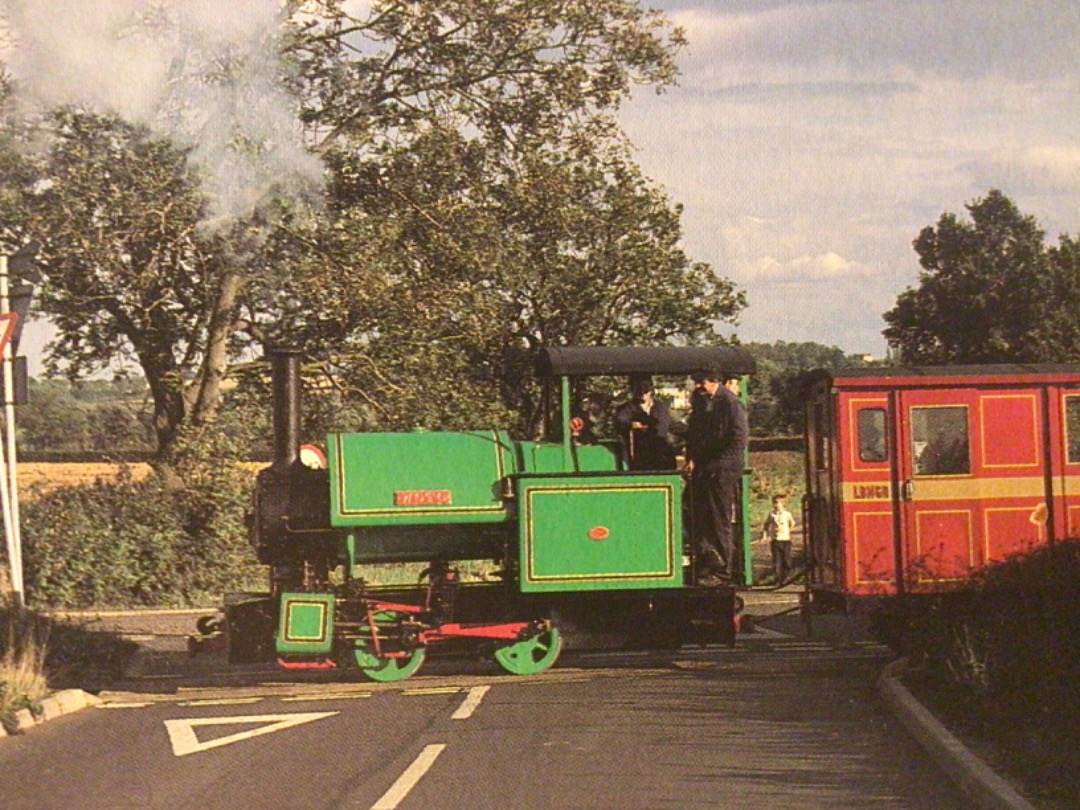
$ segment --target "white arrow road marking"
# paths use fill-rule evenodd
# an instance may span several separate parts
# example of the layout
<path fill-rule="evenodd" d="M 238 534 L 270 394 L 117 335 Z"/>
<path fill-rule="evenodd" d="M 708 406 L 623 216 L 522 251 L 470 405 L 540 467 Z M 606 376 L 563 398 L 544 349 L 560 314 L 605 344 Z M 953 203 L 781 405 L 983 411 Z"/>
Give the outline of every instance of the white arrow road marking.
<path fill-rule="evenodd" d="M 371 810 L 395 810 L 403 799 L 430 768 L 446 746 L 445 744 L 433 744 L 425 747 L 405 772 L 400 776 L 386 793 L 372 806 Z"/>
<path fill-rule="evenodd" d="M 453 714 L 451 719 L 458 720 L 468 719 L 479 705 L 484 696 L 491 687 L 487 685 L 472 687 L 469 691 L 467 697 Z"/>
<path fill-rule="evenodd" d="M 239 716 L 208 718 L 175 719 L 164 721 L 175 755 L 181 756 L 218 747 L 254 737 L 271 733 L 302 724 L 332 716 L 339 712 L 316 712 L 277 715 Z M 195 727 L 203 726 L 262 723 L 266 724 L 257 728 L 222 737 L 203 743 L 198 740 L 195 733 Z"/>

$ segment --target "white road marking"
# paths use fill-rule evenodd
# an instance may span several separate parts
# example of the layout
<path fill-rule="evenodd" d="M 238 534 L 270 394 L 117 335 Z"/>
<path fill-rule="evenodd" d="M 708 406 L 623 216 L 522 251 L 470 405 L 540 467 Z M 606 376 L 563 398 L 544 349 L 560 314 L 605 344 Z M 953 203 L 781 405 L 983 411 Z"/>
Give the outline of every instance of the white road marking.
<path fill-rule="evenodd" d="M 183 701 L 176 704 L 176 705 L 184 707 L 211 706 L 222 705 L 234 705 L 251 704 L 261 701 L 262 697 L 253 697 L 251 698 L 232 698 L 206 699 Z"/>
<path fill-rule="evenodd" d="M 462 691 L 462 687 L 433 687 L 408 689 L 402 690 L 401 695 L 406 696 L 432 695 L 443 694 L 453 694 Z"/>
<path fill-rule="evenodd" d="M 103 709 L 119 709 L 142 708 L 153 705 L 153 702 L 118 702 L 116 703 L 106 703 L 98 704 L 96 708 Z"/>
<path fill-rule="evenodd" d="M 366 692 L 364 693 L 314 694 L 290 696 L 281 698 L 281 702 L 300 702 L 315 701 L 338 700 L 355 699 L 372 698 L 372 693 Z"/>
<path fill-rule="evenodd" d="M 164 721 L 175 755 L 181 756 L 214 748 L 274 732 L 338 714 L 338 712 L 320 712 L 277 715 L 239 716 L 208 718 L 177 719 Z M 254 729 L 222 737 L 203 743 L 199 742 L 194 731 L 196 726 L 204 726 L 261 723 L 267 724 Z"/>
<path fill-rule="evenodd" d="M 465 699 L 454 713 L 451 719 L 458 720 L 468 719 L 479 705 L 484 696 L 491 687 L 487 685 L 482 686 L 477 686 L 470 689 Z"/>
<path fill-rule="evenodd" d="M 431 767 L 437 758 L 445 748 L 446 744 L 433 744 L 425 747 L 414 761 L 383 796 L 372 806 L 371 810 L 394 810 Z"/>

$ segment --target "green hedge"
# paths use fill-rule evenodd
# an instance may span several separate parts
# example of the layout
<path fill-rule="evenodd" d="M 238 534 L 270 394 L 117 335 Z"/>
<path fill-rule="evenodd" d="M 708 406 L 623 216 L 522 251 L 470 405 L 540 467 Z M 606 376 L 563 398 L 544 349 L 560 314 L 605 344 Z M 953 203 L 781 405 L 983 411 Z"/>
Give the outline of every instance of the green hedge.
<path fill-rule="evenodd" d="M 1039 794 L 1070 806 L 1080 806 L 1080 598 L 1080 541 L 1070 539 L 989 567 L 960 592 L 935 597 L 913 596 L 888 599 L 879 618 L 883 630 L 910 660 L 909 685 L 949 722 L 974 735 L 991 741 L 1008 766 Z"/>
<path fill-rule="evenodd" d="M 251 504 L 251 476 L 227 462 L 213 466 L 185 470 L 182 487 L 175 476 L 155 474 L 139 482 L 123 474 L 115 481 L 99 481 L 91 485 L 63 488 L 42 494 L 22 507 L 22 536 L 26 596 L 31 607 L 76 609 L 80 608 L 205 606 L 217 603 L 224 591 L 250 589 L 263 583 L 265 570 L 258 566 L 246 538 L 244 517 Z"/>

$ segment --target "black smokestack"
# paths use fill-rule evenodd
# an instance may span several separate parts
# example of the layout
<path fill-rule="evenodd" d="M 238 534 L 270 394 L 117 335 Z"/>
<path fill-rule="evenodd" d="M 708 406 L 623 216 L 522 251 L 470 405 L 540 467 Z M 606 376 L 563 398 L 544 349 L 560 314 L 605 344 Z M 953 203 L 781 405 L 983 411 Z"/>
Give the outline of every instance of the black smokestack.
<path fill-rule="evenodd" d="M 299 461 L 300 423 L 301 414 L 300 403 L 299 361 L 302 351 L 293 347 L 275 347 L 268 349 L 272 373 L 273 418 L 274 436 L 274 467 L 283 470 L 290 468 Z"/>

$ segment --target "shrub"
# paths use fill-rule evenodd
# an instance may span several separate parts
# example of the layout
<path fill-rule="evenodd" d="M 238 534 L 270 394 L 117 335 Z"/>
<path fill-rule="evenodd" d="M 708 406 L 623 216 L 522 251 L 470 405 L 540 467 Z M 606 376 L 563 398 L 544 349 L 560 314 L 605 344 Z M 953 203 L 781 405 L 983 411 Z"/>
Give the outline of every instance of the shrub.
<path fill-rule="evenodd" d="M 10 586 L 4 570 L 0 568 L 0 725 L 10 732 L 15 730 L 14 716 L 22 707 L 37 711 L 41 699 L 48 693 L 44 673 L 45 651 L 45 638 L 28 622 L 24 620 L 26 613 L 7 601 Z"/>
<path fill-rule="evenodd" d="M 265 577 L 246 541 L 244 516 L 250 502 L 251 473 L 226 460 L 216 464 L 191 464 L 179 486 L 175 469 L 157 473 L 137 482 L 129 475 L 87 486 L 65 487 L 42 493 L 25 505 L 22 518 L 26 590 L 29 603 L 37 607 L 82 608 L 207 605 L 218 601 L 223 591 L 251 589 Z"/>
<path fill-rule="evenodd" d="M 1047 795 L 1073 802 L 1080 800 L 1080 636 L 1080 602 L 1075 598 L 1080 584 L 1080 541 L 1072 540 L 1041 548 L 988 567 L 959 592 L 932 597 L 914 596 L 889 599 L 879 620 L 913 665 L 913 687 L 930 696 L 934 706 L 962 728 L 995 741 L 1018 771 Z"/>

